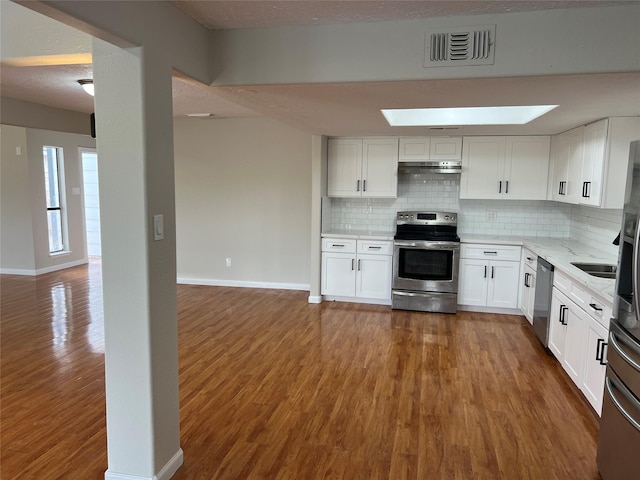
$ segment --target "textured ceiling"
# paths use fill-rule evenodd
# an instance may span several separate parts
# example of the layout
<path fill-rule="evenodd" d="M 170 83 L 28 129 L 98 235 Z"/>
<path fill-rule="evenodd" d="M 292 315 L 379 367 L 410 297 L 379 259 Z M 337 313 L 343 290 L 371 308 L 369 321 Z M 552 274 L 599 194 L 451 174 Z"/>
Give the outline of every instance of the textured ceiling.
<path fill-rule="evenodd" d="M 300 26 L 392 20 L 400 20 L 461 15 L 473 15 L 518 12 L 564 8 L 581 8 L 595 6 L 602 6 L 629 3 L 625 1 L 599 1 L 571 0 L 565 1 L 529 0 L 508 0 L 490 1 L 468 0 L 426 0 L 418 1 L 392 0 L 382 1 L 360 0 L 307 0 L 269 1 L 217 0 L 213 1 L 191 0 L 178 0 L 170 2 L 209 29 L 225 29 Z"/>
<path fill-rule="evenodd" d="M 378 109 L 413 107 L 418 97 L 423 106 L 456 106 L 539 103 L 561 103 L 563 107 L 524 127 L 469 127 L 455 131 L 455 134 L 490 134 L 501 133 L 524 134 L 556 133 L 600 117 L 604 111 L 609 115 L 638 115 L 640 111 L 640 94 L 637 101 L 629 101 L 629 92 L 638 92 L 639 74 L 594 75 L 460 80 L 431 80 L 427 81 L 297 85 L 259 85 L 248 87 L 209 87 L 185 78 L 175 77 L 173 81 L 173 104 L 175 117 L 190 113 L 214 113 L 216 118 L 266 115 L 310 132 L 331 135 L 417 135 L 426 133 L 424 128 L 391 128 L 384 121 Z M 441 16 L 498 13 L 556 8 L 600 6 L 627 3 L 623 1 L 456 1 L 349 0 L 333 1 L 187 1 L 172 2 L 208 28 L 248 28 L 378 21 Z M 76 80 L 93 77 L 90 64 L 15 67 L 5 63 L 0 70 L 0 93 L 4 96 L 60 108 L 88 113 L 93 111 L 93 99 L 82 91 Z M 78 54 L 90 47 L 90 37 L 7 0 L 0 0 L 2 28 L 2 60 L 22 55 L 28 60 L 39 54 Z"/>

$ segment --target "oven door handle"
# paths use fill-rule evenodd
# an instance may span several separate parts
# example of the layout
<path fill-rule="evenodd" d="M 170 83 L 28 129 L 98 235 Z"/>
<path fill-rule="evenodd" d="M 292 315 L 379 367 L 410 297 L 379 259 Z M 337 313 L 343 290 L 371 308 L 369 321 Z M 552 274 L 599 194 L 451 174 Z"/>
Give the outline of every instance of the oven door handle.
<path fill-rule="evenodd" d="M 417 246 L 415 242 L 399 241 L 395 241 L 395 246 L 406 247 L 415 247 Z"/>

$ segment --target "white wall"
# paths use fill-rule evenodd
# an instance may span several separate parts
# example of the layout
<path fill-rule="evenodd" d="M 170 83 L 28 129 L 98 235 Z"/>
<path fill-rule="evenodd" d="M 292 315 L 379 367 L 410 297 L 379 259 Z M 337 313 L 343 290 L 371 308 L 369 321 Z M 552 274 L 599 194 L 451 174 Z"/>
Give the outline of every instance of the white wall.
<path fill-rule="evenodd" d="M 5 273 L 11 273 L 32 274 L 35 270 L 35 262 L 33 242 L 33 231 L 31 217 L 31 204 L 29 170 L 29 163 L 27 153 L 27 136 L 25 128 L 2 125 L 0 129 L 0 229 L 0 272 Z M 20 149 L 20 155 L 17 154 L 16 149 Z"/>
<path fill-rule="evenodd" d="M 179 282 L 257 286 L 309 289 L 311 186 L 311 154 L 312 136 L 272 120 L 261 118 L 239 119 L 176 119 L 174 125 L 176 192 L 177 267 Z M 232 267 L 225 267 L 225 258 L 232 258 Z"/>
<path fill-rule="evenodd" d="M 91 136 L 2 125 L 2 213 L 1 217 L 2 245 L 0 260 L 0 270 L 4 273 L 13 273 L 33 275 L 68 267 L 86 262 L 85 234 L 83 219 L 82 182 L 82 168 L 79 147 L 95 148 L 95 141 Z M 70 251 L 56 255 L 49 255 L 42 146 L 62 147 L 66 205 L 67 229 L 66 245 Z M 16 156 L 16 149 L 19 145 L 22 155 Z"/>

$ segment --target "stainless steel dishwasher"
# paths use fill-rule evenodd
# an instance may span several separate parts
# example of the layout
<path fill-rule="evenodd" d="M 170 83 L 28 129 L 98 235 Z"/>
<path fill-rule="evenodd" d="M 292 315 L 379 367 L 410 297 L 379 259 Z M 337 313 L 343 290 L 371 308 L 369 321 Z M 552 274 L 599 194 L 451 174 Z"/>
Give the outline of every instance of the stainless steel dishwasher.
<path fill-rule="evenodd" d="M 534 301 L 533 324 L 533 330 L 546 349 L 548 347 L 549 321 L 554 273 L 554 266 L 542 258 L 538 256 L 537 264 L 536 281 Z"/>

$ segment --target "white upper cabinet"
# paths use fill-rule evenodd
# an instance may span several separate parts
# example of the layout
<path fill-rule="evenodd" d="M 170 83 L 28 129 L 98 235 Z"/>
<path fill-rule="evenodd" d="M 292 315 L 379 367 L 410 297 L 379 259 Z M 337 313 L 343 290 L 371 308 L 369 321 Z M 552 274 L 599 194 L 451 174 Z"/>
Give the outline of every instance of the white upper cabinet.
<path fill-rule="evenodd" d="M 399 161 L 409 162 L 414 161 L 438 161 L 436 160 L 446 161 L 461 160 L 462 150 L 462 137 L 401 137 L 399 140 Z"/>
<path fill-rule="evenodd" d="M 328 142 L 328 167 L 327 190 L 328 196 L 341 197 L 397 197 L 398 138 L 331 138 Z"/>
<path fill-rule="evenodd" d="M 498 199 L 531 200 L 546 199 L 549 162 L 549 154 L 550 136 L 491 136 L 489 137 L 465 137 L 463 143 L 462 167 L 460 191 L 460 198 L 479 199 Z"/>
<path fill-rule="evenodd" d="M 613 117 L 579 127 L 555 136 L 552 141 L 552 154 L 551 178 L 548 199 L 568 203 L 586 205 L 610 209 L 622 209 L 624 204 L 624 186 L 626 182 L 630 142 L 640 138 L 640 117 Z"/>

